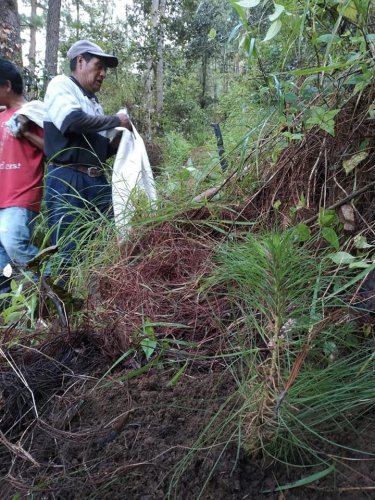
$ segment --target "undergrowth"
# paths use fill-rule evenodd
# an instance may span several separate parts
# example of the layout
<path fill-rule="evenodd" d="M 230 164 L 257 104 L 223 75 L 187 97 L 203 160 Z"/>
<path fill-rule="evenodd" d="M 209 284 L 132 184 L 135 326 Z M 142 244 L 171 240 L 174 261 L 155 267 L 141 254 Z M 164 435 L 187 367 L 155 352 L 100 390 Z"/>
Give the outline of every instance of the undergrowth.
<path fill-rule="evenodd" d="M 244 415 L 244 446 L 252 453 L 262 450 L 283 462 L 303 450 L 316 454 L 311 436 L 318 436 L 329 428 L 331 432 L 357 413 L 372 407 L 375 401 L 370 389 L 375 380 L 371 361 L 367 366 L 365 360 L 371 360 L 371 345 L 351 321 L 344 294 L 334 292 L 343 288 L 342 283 L 349 280 L 349 274 L 343 269 L 337 272 L 327 254 L 315 252 L 312 242 L 301 244 L 293 229 L 282 233 L 270 233 L 263 236 L 249 236 L 244 243 L 225 247 L 219 251 L 217 278 L 220 282 L 226 281 L 234 304 L 238 304 L 243 314 L 245 331 L 239 332 L 244 346 L 252 354 L 244 356 L 249 374 L 240 386 L 248 407 Z"/>
<path fill-rule="evenodd" d="M 295 229 L 246 236 L 243 240 L 225 244 L 219 248 L 215 259 L 216 269 L 205 285 L 206 293 L 212 293 L 213 287 L 219 287 L 230 299 L 234 313 L 234 322 L 225 328 L 231 350 L 223 358 L 238 388 L 225 402 L 182 461 L 176 467 L 171 477 L 170 496 L 175 496 L 180 479 L 196 454 L 205 452 L 208 459 L 213 448 L 219 447 L 224 452 L 227 447 L 234 444 L 253 456 L 262 456 L 268 462 L 276 461 L 295 467 L 334 464 L 335 458 L 354 452 L 365 458 L 374 456 L 369 450 L 351 450 L 342 439 L 343 434 L 356 430 L 358 420 L 375 407 L 374 383 L 375 378 L 372 342 L 352 319 L 346 301 L 362 277 L 332 265 L 329 250 L 316 252 L 317 239 L 301 242 Z"/>

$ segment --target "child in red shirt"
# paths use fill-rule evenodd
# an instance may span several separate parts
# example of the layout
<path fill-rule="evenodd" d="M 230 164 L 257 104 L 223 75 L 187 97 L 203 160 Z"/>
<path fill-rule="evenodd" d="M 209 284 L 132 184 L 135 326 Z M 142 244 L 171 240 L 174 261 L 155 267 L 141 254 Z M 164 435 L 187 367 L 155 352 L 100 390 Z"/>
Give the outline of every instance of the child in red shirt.
<path fill-rule="evenodd" d="M 23 96 L 23 84 L 21 74 L 13 63 L 4 59 L 0 58 L 0 106 L 6 106 L 5 110 L 0 112 L 0 294 L 10 290 L 9 280 L 3 275 L 3 269 L 8 263 L 25 264 L 39 252 L 31 241 L 34 222 L 35 217 L 40 210 L 42 195 L 43 161 L 43 133 L 42 129 L 22 115 L 17 116 L 20 123 L 18 137 L 13 136 L 6 124 L 9 120 L 22 106 L 26 102 Z"/>

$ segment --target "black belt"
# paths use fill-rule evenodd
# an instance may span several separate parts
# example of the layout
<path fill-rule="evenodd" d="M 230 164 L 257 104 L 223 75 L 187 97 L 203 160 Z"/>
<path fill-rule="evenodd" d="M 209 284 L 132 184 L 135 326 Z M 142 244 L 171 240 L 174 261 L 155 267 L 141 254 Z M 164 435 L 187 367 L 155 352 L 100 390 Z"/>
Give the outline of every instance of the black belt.
<path fill-rule="evenodd" d="M 102 168 L 93 166 L 89 166 L 78 164 L 66 164 L 54 162 L 51 162 L 49 165 L 53 167 L 67 167 L 72 169 L 83 173 L 89 176 L 90 177 L 98 177 L 104 174 L 104 170 Z"/>

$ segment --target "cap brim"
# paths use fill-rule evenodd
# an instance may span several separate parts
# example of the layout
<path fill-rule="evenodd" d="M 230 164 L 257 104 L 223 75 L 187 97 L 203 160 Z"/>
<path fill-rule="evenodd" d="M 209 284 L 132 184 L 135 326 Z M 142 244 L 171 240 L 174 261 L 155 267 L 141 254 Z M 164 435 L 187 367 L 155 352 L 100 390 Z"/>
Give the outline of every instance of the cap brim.
<path fill-rule="evenodd" d="M 118 61 L 117 57 L 113 56 L 107 56 L 103 59 L 105 59 L 106 63 L 109 68 L 114 68 L 118 66 Z"/>
<path fill-rule="evenodd" d="M 91 54 L 94 55 L 99 58 L 104 60 L 108 68 L 114 68 L 118 66 L 118 58 L 112 55 L 99 53 L 92 52 L 90 51 Z"/>

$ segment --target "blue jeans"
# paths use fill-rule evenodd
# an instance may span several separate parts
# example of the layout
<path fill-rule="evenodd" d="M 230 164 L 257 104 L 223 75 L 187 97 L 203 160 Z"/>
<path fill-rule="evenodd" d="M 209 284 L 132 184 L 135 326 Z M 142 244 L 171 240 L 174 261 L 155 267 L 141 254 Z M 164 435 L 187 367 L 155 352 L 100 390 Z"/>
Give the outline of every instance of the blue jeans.
<path fill-rule="evenodd" d="M 108 216 L 112 216 L 112 195 L 110 186 L 104 175 L 97 177 L 90 177 L 84 173 L 65 166 L 57 166 L 52 163 L 48 167 L 45 185 L 45 197 L 47 212 L 48 224 L 51 230 L 51 241 L 53 245 L 59 244 L 60 257 L 64 265 L 69 267 L 71 260 L 71 255 L 76 247 L 78 228 L 100 217 L 100 213 Z M 64 238 L 69 232 L 69 228 L 75 231 L 76 236 Z M 91 237 L 96 233 L 93 228 Z"/>
<path fill-rule="evenodd" d="M 2 272 L 4 268 L 8 263 L 25 264 L 37 254 L 38 250 L 31 242 L 32 233 L 35 221 L 36 213 L 25 208 L 19 207 L 10 207 L 8 208 L 0 208 L 0 293 L 7 293 L 10 289 L 9 279 L 3 276 Z"/>

